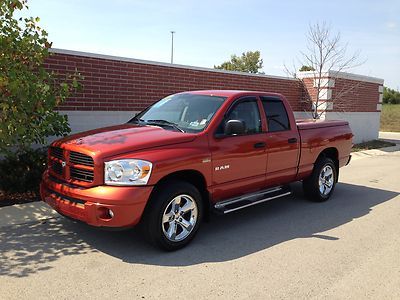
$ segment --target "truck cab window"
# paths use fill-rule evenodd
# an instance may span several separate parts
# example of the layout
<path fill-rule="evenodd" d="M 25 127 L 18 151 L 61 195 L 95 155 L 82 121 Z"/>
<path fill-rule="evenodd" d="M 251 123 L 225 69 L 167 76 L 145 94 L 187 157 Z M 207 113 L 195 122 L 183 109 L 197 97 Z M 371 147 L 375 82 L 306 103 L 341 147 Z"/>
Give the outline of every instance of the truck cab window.
<path fill-rule="evenodd" d="M 250 97 L 239 101 L 230 111 L 225 119 L 224 123 L 230 120 L 239 120 L 244 122 L 245 126 L 245 134 L 251 134 L 258 133 L 262 131 L 261 120 L 256 98 Z"/>
<path fill-rule="evenodd" d="M 263 106 L 265 112 L 268 125 L 268 131 L 271 132 L 290 130 L 290 125 L 287 113 L 285 107 L 283 103 L 280 99 L 271 97 L 261 97 Z"/>

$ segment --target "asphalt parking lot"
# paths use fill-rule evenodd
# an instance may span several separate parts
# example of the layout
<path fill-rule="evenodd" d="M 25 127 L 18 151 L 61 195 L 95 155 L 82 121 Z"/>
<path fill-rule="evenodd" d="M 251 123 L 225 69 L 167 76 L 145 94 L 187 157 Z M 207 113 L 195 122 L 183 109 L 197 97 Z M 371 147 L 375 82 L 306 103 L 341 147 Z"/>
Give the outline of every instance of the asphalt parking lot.
<path fill-rule="evenodd" d="M 341 169 L 340 181 L 331 200 L 324 203 L 310 203 L 303 198 L 300 184 L 293 185 L 294 195 L 273 201 L 223 216 L 213 216 L 209 222 L 204 224 L 195 240 L 185 249 L 172 253 L 161 252 L 145 244 L 136 231 L 120 232 L 109 232 L 99 230 L 61 218 L 40 222 L 0 228 L 0 283 L 2 299 L 31 299 L 102 298 L 111 297 L 125 299 L 184 299 L 244 298 L 261 299 L 273 298 L 400 299 L 400 151 L 355 157 L 350 166 Z"/>

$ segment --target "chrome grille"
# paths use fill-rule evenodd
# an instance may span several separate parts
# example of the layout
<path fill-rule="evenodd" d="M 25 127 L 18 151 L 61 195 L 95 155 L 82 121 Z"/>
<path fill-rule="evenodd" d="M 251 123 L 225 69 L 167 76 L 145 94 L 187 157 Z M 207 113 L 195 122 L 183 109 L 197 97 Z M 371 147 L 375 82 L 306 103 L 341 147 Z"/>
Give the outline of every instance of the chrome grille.
<path fill-rule="evenodd" d="M 94 173 L 93 170 L 86 170 L 73 167 L 70 167 L 70 178 L 76 180 L 84 181 L 88 182 L 92 182 L 94 177 Z"/>
<path fill-rule="evenodd" d="M 64 159 L 63 150 L 62 148 L 54 147 L 50 147 L 50 154 L 51 156 L 62 160 Z"/>
<path fill-rule="evenodd" d="M 51 146 L 49 150 L 49 165 L 50 175 L 59 175 L 58 179 L 63 180 L 68 182 L 70 180 L 86 182 L 90 182 L 90 183 L 94 181 L 94 161 L 92 157 L 79 152 L 73 151 L 65 150 L 59 147 Z"/>
<path fill-rule="evenodd" d="M 88 166 L 94 167 L 94 162 L 92 157 L 89 156 L 78 152 L 72 151 L 70 153 L 70 157 L 69 161 L 74 164 L 78 164 Z"/>

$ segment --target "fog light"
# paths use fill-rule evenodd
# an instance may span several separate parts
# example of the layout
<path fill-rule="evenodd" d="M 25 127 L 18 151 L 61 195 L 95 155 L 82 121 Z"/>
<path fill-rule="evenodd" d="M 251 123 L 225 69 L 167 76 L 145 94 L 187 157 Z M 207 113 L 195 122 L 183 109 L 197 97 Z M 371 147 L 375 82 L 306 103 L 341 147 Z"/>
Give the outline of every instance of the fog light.
<path fill-rule="evenodd" d="M 98 216 L 100 219 L 107 220 L 111 220 L 114 216 L 114 212 L 110 209 L 105 207 L 102 207 L 98 208 Z"/>

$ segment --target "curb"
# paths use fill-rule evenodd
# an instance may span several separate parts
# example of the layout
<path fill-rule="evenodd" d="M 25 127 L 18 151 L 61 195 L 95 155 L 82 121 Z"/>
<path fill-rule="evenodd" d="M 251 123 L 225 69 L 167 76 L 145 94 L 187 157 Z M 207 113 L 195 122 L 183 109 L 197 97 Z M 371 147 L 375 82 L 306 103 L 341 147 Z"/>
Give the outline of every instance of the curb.
<path fill-rule="evenodd" d="M 381 140 L 394 143 L 396 144 L 400 144 L 400 132 L 385 132 L 381 131 L 380 130 L 378 139 Z"/>

